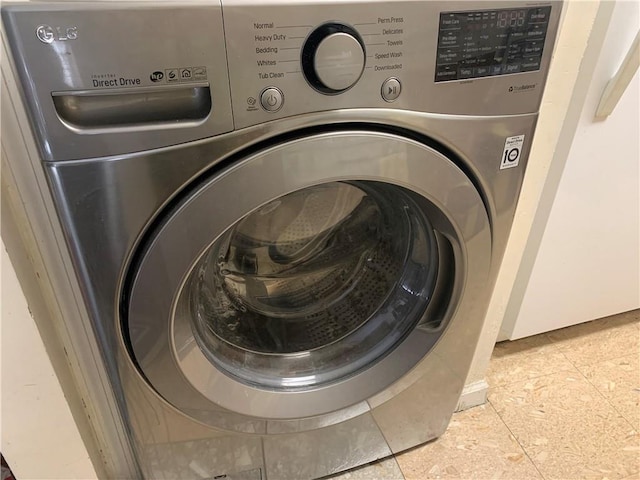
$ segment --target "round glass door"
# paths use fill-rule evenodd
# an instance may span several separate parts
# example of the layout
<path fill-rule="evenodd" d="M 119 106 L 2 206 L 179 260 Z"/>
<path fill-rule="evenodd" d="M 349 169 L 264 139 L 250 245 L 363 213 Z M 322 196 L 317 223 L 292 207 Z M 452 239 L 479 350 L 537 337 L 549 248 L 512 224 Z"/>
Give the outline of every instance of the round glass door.
<path fill-rule="evenodd" d="M 182 313 L 190 316 L 196 341 L 209 360 L 227 374 L 247 384 L 275 389 L 290 389 L 316 387 L 346 377 L 370 366 L 390 352 L 414 327 L 424 312 L 434 289 L 438 263 L 437 249 L 432 227 L 410 192 L 400 187 L 377 182 L 352 181 L 322 184 L 296 191 L 272 201 L 241 219 L 216 240 L 195 265 L 181 293 Z"/>
<path fill-rule="evenodd" d="M 425 367 L 430 352 L 449 329 L 455 315 L 485 285 L 491 251 L 490 228 L 485 206 L 473 182 L 447 157 L 424 144 L 389 133 L 346 130 L 313 135 L 284 142 L 256 152 L 200 180 L 179 201 L 167 207 L 140 250 L 132 269 L 125 320 L 131 352 L 138 368 L 157 393 L 184 413 L 219 428 L 243 428 L 243 418 L 277 421 L 330 415 L 329 423 L 369 408 L 365 402 L 392 386 L 404 389 Z"/>

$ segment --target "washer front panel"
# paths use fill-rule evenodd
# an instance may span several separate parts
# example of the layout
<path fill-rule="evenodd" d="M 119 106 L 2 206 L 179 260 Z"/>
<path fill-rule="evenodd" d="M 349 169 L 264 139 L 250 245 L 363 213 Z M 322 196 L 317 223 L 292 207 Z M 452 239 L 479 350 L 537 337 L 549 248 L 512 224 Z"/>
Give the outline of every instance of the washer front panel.
<path fill-rule="evenodd" d="M 355 405 L 382 391 L 401 377 L 420 361 L 441 335 L 442 331 L 418 327 L 394 350 L 369 368 L 344 380 L 317 388 L 298 391 L 278 391 L 249 386 L 230 377 L 213 366 L 196 343 L 189 323 L 183 321 L 177 304 L 180 291 L 195 263 L 212 242 L 242 217 L 282 195 L 315 185 L 348 180 L 376 181 L 404 187 L 427 200 L 435 222 L 440 216 L 449 227 L 435 226 L 440 231 L 444 230 L 455 251 L 455 280 L 447 315 L 452 315 L 464 302 L 462 291 L 481 292 L 488 276 L 491 256 L 490 227 L 484 204 L 473 184 L 450 160 L 424 145 L 389 134 L 358 132 L 342 132 L 314 136 L 287 143 L 250 157 L 209 180 L 166 218 L 144 253 L 136 271 L 131 290 L 127 321 L 136 360 L 146 377 L 162 396 L 179 409 L 206 421 L 211 421 L 211 411 L 222 409 L 248 416 L 275 419 L 301 418 L 322 415 Z M 474 266 L 468 272 L 466 265 Z"/>

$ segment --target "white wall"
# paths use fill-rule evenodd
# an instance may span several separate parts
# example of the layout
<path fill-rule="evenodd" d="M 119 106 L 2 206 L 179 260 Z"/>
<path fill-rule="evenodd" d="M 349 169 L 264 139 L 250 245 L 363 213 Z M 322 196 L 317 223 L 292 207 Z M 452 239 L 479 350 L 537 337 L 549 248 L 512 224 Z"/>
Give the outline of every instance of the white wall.
<path fill-rule="evenodd" d="M 52 479 L 96 479 L 97 475 L 70 411 L 69 407 L 28 307 L 24 295 L 6 251 L 3 242 L 1 248 L 1 335 L 0 339 L 1 403 L 0 407 L 1 429 L 1 444 L 0 449 L 10 465 L 15 476 L 21 480 Z"/>
<path fill-rule="evenodd" d="M 481 336 L 467 380 L 468 392 L 487 390 L 484 377 L 509 301 L 530 235 L 542 226 L 534 225 L 535 216 L 540 204 L 550 171 L 554 169 L 554 157 L 558 144 L 562 143 L 561 133 L 566 116 L 570 109 L 572 96 L 576 84 L 589 79 L 580 76 L 580 68 L 584 68 L 583 59 L 587 59 L 591 50 L 599 48 L 608 22 L 607 11 L 609 2 L 569 0 L 564 3 L 563 18 L 543 98 L 536 132 L 531 151 L 526 174 L 511 233 L 493 295 L 489 306 Z M 472 401 L 463 406 L 469 406 L 478 402 Z"/>
<path fill-rule="evenodd" d="M 593 118 L 603 91 L 620 66 L 640 27 L 640 1 L 621 1 L 616 4 L 604 44 L 590 83 L 583 109 L 547 223 L 533 266 L 519 311 L 514 306 L 510 320 L 515 320 L 514 326 L 505 325 L 505 335 L 513 339 L 548 331 L 634 309 L 640 308 L 640 73 L 636 74 L 611 115 L 602 122 Z M 521 271 L 520 275 L 526 276 L 528 271 Z"/>

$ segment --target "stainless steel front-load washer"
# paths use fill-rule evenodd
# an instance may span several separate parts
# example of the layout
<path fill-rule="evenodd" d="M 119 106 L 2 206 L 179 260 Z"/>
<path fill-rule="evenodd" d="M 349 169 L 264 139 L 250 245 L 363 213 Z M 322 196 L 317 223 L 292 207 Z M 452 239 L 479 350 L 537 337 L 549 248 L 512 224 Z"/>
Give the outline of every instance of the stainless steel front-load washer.
<path fill-rule="evenodd" d="M 3 23 L 24 106 L 49 187 L 40 193 L 52 200 L 70 255 L 69 275 L 78 282 L 142 475 L 149 479 L 200 478 L 301 479 L 323 476 L 397 453 L 437 437 L 444 431 L 464 385 L 509 231 L 525 170 L 561 10 L 560 2 L 460 1 L 330 1 L 187 0 L 159 2 L 28 3 L 3 6 Z"/>

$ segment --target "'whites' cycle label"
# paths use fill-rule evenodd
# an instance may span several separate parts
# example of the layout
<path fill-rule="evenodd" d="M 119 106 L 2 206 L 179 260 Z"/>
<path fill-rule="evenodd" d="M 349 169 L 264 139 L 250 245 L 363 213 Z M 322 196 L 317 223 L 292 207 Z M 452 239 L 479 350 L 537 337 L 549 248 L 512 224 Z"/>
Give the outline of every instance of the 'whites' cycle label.
<path fill-rule="evenodd" d="M 524 141 L 525 135 L 519 135 L 506 138 L 506 139 L 500 165 L 501 170 L 518 166 Z"/>

